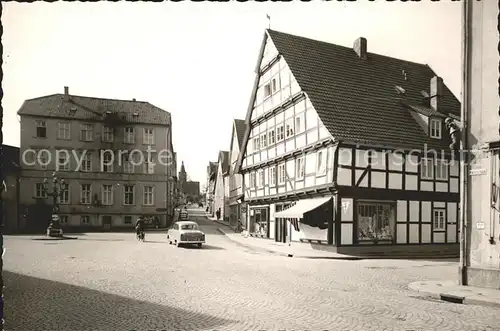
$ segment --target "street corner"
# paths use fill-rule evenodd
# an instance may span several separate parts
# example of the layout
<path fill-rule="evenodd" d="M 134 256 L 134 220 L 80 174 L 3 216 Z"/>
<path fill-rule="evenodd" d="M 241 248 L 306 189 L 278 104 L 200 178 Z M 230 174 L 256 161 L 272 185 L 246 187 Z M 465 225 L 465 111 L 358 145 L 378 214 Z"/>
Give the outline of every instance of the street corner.
<path fill-rule="evenodd" d="M 500 308 L 500 290 L 459 285 L 457 281 L 446 280 L 444 281 L 421 281 L 413 282 L 408 285 L 409 289 L 422 294 L 447 302 L 459 304 L 476 305 L 489 307 Z"/>

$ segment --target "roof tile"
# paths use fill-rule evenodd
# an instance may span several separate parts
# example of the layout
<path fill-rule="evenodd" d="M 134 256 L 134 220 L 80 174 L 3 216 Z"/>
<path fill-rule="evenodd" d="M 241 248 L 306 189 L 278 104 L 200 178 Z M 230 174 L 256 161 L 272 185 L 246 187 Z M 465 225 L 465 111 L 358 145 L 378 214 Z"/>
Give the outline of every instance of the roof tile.
<path fill-rule="evenodd" d="M 271 30 L 267 30 L 278 52 L 283 56 L 300 87 L 309 97 L 321 120 L 333 137 L 358 143 L 380 145 L 399 148 L 423 148 L 425 143 L 431 148 L 448 148 L 449 139 L 437 140 L 429 138 L 411 115 L 407 104 L 423 109 L 427 107 L 419 107 L 423 102 L 422 90 L 429 93 L 431 77 L 437 76 L 429 66 L 393 58 L 368 52 L 366 60 L 360 59 L 352 48 L 337 45 Z M 460 116 L 460 103 L 448 88 L 444 85 L 440 113 L 450 113 Z M 398 94 L 395 88 L 396 84 L 405 90 L 405 94 Z"/>

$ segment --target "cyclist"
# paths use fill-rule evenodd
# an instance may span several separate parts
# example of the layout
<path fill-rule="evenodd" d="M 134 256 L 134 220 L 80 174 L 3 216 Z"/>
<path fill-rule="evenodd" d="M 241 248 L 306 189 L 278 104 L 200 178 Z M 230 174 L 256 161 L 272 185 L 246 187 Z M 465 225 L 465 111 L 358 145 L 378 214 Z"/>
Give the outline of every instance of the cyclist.
<path fill-rule="evenodd" d="M 136 230 L 136 234 L 138 238 L 143 239 L 144 239 L 144 221 L 142 217 L 143 216 L 139 217 L 136 223 L 136 227 L 135 225 Z"/>

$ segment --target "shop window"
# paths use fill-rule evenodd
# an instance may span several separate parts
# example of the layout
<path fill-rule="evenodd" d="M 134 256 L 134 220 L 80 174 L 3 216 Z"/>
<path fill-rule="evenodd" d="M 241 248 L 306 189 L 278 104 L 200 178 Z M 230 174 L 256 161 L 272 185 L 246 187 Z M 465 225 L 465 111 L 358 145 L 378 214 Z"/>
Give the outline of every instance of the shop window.
<path fill-rule="evenodd" d="M 358 222 L 357 230 L 358 237 L 358 241 L 371 241 L 375 242 L 382 241 L 392 241 L 394 236 L 395 220 L 394 209 L 393 205 L 386 203 L 371 203 L 359 202 L 357 210 L 358 216 L 357 218 Z"/>

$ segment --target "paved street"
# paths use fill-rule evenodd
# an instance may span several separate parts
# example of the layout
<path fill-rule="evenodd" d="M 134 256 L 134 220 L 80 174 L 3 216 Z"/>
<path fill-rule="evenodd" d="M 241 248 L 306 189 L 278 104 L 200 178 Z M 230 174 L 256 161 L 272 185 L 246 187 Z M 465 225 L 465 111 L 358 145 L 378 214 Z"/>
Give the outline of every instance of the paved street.
<path fill-rule="evenodd" d="M 500 330 L 498 310 L 486 307 L 457 305 L 424 298 L 407 289 L 408 283 L 419 280 L 453 279 L 457 274 L 456 264 L 449 262 L 382 260 L 351 261 L 292 259 L 238 246 L 217 231 L 217 225 L 198 219 L 207 235 L 207 245 L 203 248 L 179 248 L 168 244 L 164 233 L 146 233 L 146 243 L 137 242 L 133 233 L 96 233 L 79 235 L 77 240 L 53 241 L 32 240 L 30 236 L 7 236 L 5 240 L 6 252 L 4 265 L 6 330 L 229 330 L 330 330 L 334 331 L 373 330 L 415 331 L 420 330 L 478 330 Z"/>

